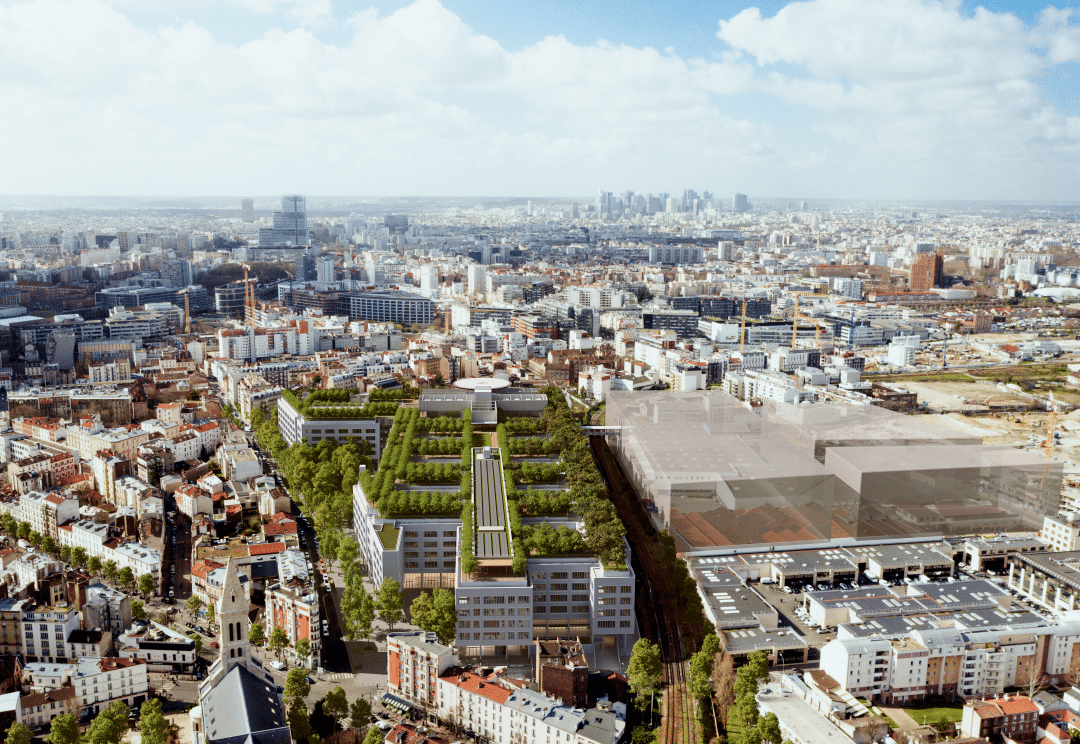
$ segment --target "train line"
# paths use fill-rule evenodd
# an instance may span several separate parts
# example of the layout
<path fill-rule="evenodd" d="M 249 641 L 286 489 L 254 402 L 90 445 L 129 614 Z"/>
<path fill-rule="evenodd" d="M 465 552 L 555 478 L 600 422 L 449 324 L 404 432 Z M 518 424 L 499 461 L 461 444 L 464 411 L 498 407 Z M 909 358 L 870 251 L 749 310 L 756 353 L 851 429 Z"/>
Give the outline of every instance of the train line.
<path fill-rule="evenodd" d="M 671 585 L 669 573 L 658 563 L 659 543 L 657 531 L 604 441 L 599 438 L 589 438 L 593 456 L 626 529 L 632 552 L 632 566 L 638 579 L 636 610 L 640 635 L 659 645 L 663 664 L 663 678 L 662 715 L 659 741 L 663 744 L 692 744 L 697 741 L 698 722 L 694 709 L 694 701 L 688 691 L 688 666 L 685 656 L 696 649 L 685 644 L 682 631 L 677 620 L 675 598 L 663 590 Z"/>

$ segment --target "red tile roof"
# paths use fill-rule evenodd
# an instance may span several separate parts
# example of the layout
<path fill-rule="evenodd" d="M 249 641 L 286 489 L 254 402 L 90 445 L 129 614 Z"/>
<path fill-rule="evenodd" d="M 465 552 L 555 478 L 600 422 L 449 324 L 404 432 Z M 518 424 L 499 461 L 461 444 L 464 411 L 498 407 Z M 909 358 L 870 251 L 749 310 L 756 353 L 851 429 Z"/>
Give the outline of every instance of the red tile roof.
<path fill-rule="evenodd" d="M 460 690 L 482 696 L 499 704 L 503 704 L 511 697 L 512 691 L 486 681 L 485 678 L 471 672 L 449 671 L 440 676 L 442 680 L 457 686 Z"/>
<path fill-rule="evenodd" d="M 261 543 L 248 545 L 249 555 L 253 556 L 258 555 L 265 555 L 282 552 L 286 551 L 286 545 L 283 543 Z"/>

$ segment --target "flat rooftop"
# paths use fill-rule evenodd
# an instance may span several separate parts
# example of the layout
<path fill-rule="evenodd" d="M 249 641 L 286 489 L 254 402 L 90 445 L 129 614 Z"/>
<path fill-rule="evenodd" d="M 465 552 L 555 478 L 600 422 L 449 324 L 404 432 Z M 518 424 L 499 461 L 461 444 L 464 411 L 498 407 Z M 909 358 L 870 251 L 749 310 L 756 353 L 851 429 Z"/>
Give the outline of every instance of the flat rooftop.
<path fill-rule="evenodd" d="M 474 460 L 473 489 L 475 512 L 475 527 L 477 534 L 476 559 L 507 559 L 511 557 L 509 534 L 507 527 L 507 509 L 500 460 L 479 458 Z"/>

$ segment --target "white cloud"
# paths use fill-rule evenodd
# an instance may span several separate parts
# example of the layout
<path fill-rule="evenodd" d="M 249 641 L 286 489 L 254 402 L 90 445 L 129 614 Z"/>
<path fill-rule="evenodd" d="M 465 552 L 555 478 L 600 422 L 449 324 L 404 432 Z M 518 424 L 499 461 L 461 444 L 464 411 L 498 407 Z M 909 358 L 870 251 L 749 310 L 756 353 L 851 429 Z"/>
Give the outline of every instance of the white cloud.
<path fill-rule="evenodd" d="M 1052 65 L 1077 58 L 1076 26 L 1069 13 L 1045 11 L 1034 28 L 1012 17 L 925 0 L 816 0 L 791 4 L 769 19 L 753 8 L 720 23 L 718 36 L 729 46 L 707 59 L 682 57 L 674 51 L 604 42 L 582 45 L 554 35 L 513 53 L 434 0 L 420 0 L 387 16 L 365 10 L 347 21 L 345 42 L 329 43 L 308 31 L 330 18 L 330 0 L 227 0 L 254 12 L 293 14 L 302 28 L 274 31 L 245 44 L 227 44 L 193 22 L 147 30 L 129 21 L 130 0 L 0 0 L 0 94 L 7 105 L 0 157 L 11 191 L 30 193 L 321 193 L 588 194 L 598 187 L 658 191 L 685 188 L 782 194 L 886 195 L 918 192 L 927 183 L 969 182 L 987 191 L 999 188 L 990 173 L 1008 180 L 995 194 L 1038 188 L 1041 196 L 1062 193 L 1075 185 L 1079 123 L 1044 100 L 1037 78 Z M 182 10 L 205 0 L 174 0 L 161 5 Z M 927 179 L 929 167 L 945 174 Z"/>

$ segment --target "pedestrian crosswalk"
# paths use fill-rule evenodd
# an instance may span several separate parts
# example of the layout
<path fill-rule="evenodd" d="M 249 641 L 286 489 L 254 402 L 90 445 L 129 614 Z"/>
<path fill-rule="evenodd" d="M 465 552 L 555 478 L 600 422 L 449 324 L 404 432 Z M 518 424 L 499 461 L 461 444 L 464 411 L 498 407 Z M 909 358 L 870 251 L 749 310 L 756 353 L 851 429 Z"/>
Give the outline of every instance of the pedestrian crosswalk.
<path fill-rule="evenodd" d="M 351 679 L 354 675 L 350 673 L 331 673 L 323 675 L 325 679 L 332 680 L 340 680 Z"/>

